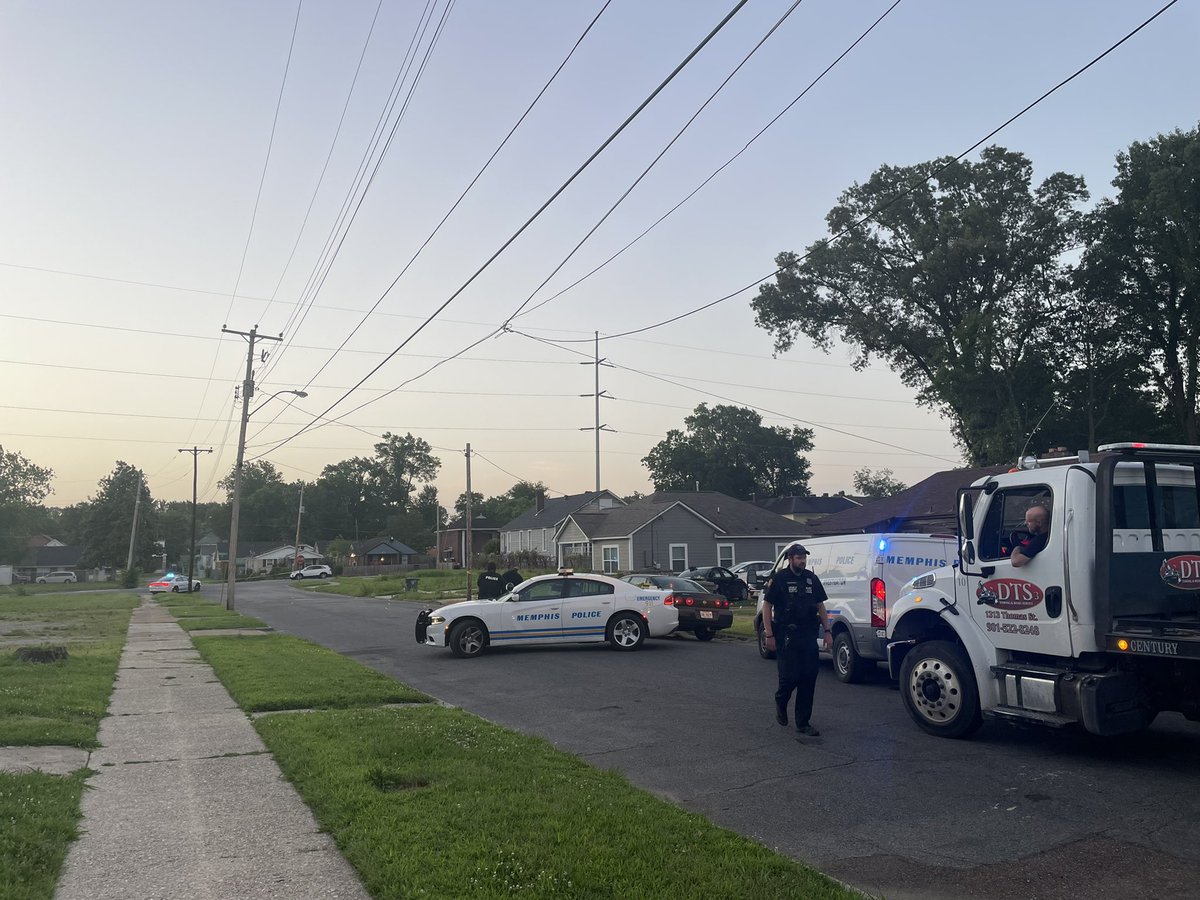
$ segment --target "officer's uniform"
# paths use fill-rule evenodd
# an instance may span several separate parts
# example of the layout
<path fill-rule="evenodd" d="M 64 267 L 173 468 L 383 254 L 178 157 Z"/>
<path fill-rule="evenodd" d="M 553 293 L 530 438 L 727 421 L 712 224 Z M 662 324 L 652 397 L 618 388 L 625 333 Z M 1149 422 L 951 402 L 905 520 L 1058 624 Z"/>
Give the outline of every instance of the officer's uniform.
<path fill-rule="evenodd" d="M 792 692 L 796 691 L 794 722 L 798 728 L 809 725 L 819 662 L 817 640 L 822 630 L 817 607 L 828 598 L 818 577 L 806 569 L 796 575 L 789 566 L 773 575 L 764 600 L 772 605 L 772 629 L 776 642 L 776 657 L 778 672 L 778 689 L 775 695 L 777 709 L 785 712 Z"/>
<path fill-rule="evenodd" d="M 513 568 L 504 573 L 501 577 L 502 584 L 505 590 L 512 590 L 518 584 L 524 580 L 517 569 Z"/>
<path fill-rule="evenodd" d="M 481 599 L 493 599 L 501 597 L 504 592 L 501 576 L 492 569 L 484 572 L 480 574 L 477 581 L 479 597 Z"/>

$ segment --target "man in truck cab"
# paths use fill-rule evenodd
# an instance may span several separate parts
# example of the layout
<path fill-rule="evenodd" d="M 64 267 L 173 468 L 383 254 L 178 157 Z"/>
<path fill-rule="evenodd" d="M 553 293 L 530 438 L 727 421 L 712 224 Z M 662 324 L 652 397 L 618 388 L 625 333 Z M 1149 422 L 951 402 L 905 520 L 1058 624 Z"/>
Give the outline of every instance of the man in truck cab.
<path fill-rule="evenodd" d="M 1048 536 L 1049 513 L 1044 506 L 1034 505 L 1027 510 L 1024 518 L 1025 532 L 1016 532 L 1012 537 L 1013 549 L 1010 560 L 1015 569 L 1030 564 L 1034 556 L 1046 547 Z"/>

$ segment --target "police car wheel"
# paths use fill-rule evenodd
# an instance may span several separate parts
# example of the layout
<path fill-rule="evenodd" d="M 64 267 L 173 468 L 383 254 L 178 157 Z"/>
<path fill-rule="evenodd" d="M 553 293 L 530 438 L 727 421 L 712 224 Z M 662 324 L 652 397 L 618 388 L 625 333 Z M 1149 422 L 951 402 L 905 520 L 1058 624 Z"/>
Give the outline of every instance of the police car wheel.
<path fill-rule="evenodd" d="M 487 646 L 488 640 L 486 629 L 480 622 L 473 620 L 466 620 L 457 623 L 451 628 L 449 639 L 449 646 L 453 655 L 459 658 L 470 658 L 480 655 Z"/>
<path fill-rule="evenodd" d="M 959 646 L 947 641 L 929 641 L 913 647 L 905 656 L 901 666 L 899 685 L 904 704 L 910 715 L 923 730 L 934 735 L 952 738 L 966 737 L 978 729 L 982 721 L 977 686 L 970 662 Z"/>
<path fill-rule="evenodd" d="M 760 656 L 765 659 L 772 660 L 776 658 L 776 652 L 767 649 L 764 629 L 760 621 L 757 626 L 758 646 Z"/>
<path fill-rule="evenodd" d="M 864 679 L 868 666 L 872 664 L 859 655 L 848 631 L 842 629 L 833 637 L 832 655 L 835 675 L 842 683 L 859 683 Z"/>
<path fill-rule="evenodd" d="M 607 631 L 607 639 L 613 649 L 620 650 L 634 650 L 640 647 L 645 640 L 646 632 L 645 624 L 640 617 L 632 613 L 625 612 L 617 615 L 610 621 Z"/>

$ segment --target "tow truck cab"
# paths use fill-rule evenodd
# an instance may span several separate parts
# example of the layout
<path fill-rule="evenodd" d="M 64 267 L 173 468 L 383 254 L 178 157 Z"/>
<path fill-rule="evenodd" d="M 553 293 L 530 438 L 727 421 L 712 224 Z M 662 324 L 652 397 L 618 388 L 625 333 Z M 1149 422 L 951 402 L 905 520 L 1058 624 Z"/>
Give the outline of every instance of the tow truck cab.
<path fill-rule="evenodd" d="M 888 663 L 910 715 L 925 731 L 960 738 L 976 730 L 983 716 L 1054 726 L 1079 725 L 1096 734 L 1125 733 L 1147 728 L 1159 711 L 1173 710 L 1200 721 L 1200 447 L 1125 443 L 1102 446 L 1098 454 L 1029 463 L 1009 473 L 985 478 L 959 492 L 957 561 L 952 565 L 916 579 L 895 606 L 888 628 Z M 1010 557 L 1028 508 L 1044 507 L 1049 525 L 1045 547 L 1023 566 L 1015 566 Z"/>

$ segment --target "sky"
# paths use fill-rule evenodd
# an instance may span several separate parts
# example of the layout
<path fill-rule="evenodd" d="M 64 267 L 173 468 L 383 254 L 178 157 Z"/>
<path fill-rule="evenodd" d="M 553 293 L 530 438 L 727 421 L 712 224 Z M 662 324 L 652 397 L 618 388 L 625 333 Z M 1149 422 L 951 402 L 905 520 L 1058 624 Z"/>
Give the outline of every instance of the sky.
<path fill-rule="evenodd" d="M 193 447 L 214 449 L 197 457 L 200 499 L 225 499 L 217 484 L 235 462 L 247 339 L 221 329 L 280 337 L 259 342 L 245 458 L 270 460 L 288 480 L 314 481 L 325 465 L 371 453 L 384 431 L 425 438 L 443 462 L 436 484 L 447 506 L 464 490 L 469 442 L 473 490 L 498 495 L 519 479 L 544 482 L 554 496 L 595 487 L 595 332 L 600 332 L 601 444 L 601 485 L 620 494 L 652 490 L 642 457 L 700 403 L 752 406 L 768 425 L 813 428 L 812 491 L 852 491 L 856 469 L 889 469 L 907 485 L 963 461 L 947 424 L 880 362 L 856 372 L 846 345 L 824 354 L 805 337 L 779 355 L 751 312 L 752 288 L 697 314 L 624 338 L 605 336 L 656 325 L 769 277 L 780 250 L 801 250 L 827 234 L 823 218 L 843 191 L 884 164 L 907 165 L 961 152 L 1153 15 L 1167 0 L 904 0 L 779 121 L 690 200 L 607 266 L 556 297 L 643 232 L 736 153 L 893 4 L 887 1 L 783 0 L 750 0 L 641 112 L 510 244 L 510 240 L 731 10 L 735 0 L 427 0 L 85 3 L 0 0 L 0 446 L 54 471 L 49 506 L 85 501 L 120 459 L 144 470 L 155 499 L 191 499 Z M 1114 157 L 1132 142 L 1196 125 L 1198 4 L 1181 1 L 1097 65 L 1007 127 L 991 141 L 1028 155 L 1037 181 L 1058 170 L 1083 176 L 1094 200 L 1111 195 Z M 782 23 L 601 225 L 596 224 L 784 14 Z M 551 84 L 434 236 L 425 243 L 547 82 Z"/>

